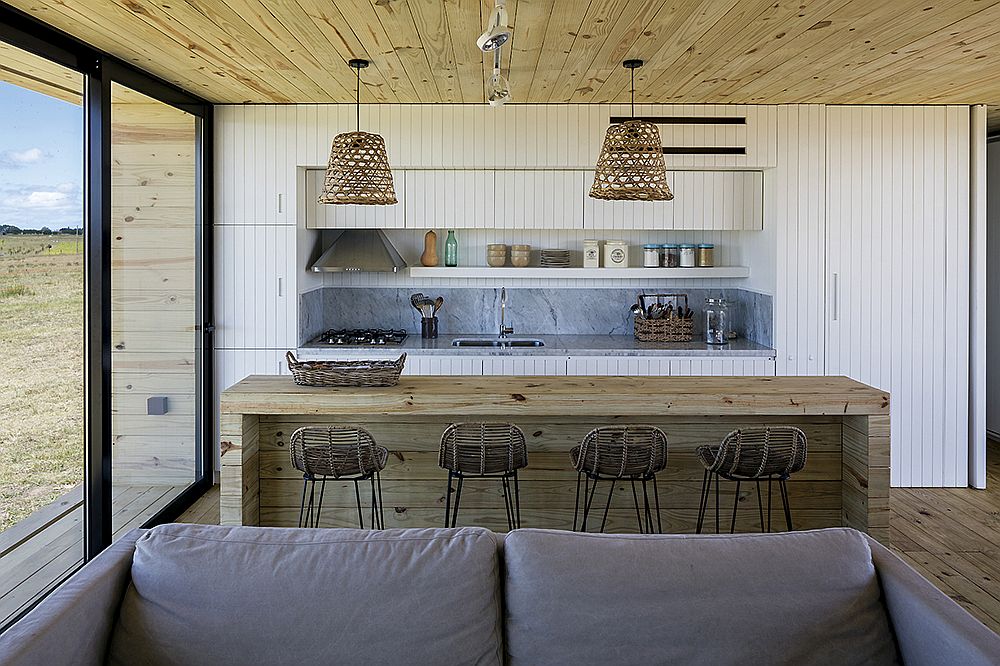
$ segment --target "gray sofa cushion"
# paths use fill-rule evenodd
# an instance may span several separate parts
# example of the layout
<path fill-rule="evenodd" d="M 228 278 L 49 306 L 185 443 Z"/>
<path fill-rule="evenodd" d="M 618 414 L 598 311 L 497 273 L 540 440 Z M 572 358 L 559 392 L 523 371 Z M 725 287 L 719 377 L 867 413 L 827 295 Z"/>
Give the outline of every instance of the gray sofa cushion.
<path fill-rule="evenodd" d="M 668 535 L 658 536 L 580 534 L 543 530 L 520 530 L 509 534 L 504 543 L 507 654 L 511 664 L 642 664 L 667 663 L 740 664 L 892 664 L 897 655 L 867 543 L 861 534 L 847 528 L 785 534 L 721 536 Z"/>
<path fill-rule="evenodd" d="M 132 570 L 132 582 L 125 594 L 109 652 L 112 664 L 186 664 L 425 663 L 498 664 L 502 659 L 497 544 L 494 534 L 479 528 L 368 531 L 167 525 L 152 529 L 137 542 Z"/>

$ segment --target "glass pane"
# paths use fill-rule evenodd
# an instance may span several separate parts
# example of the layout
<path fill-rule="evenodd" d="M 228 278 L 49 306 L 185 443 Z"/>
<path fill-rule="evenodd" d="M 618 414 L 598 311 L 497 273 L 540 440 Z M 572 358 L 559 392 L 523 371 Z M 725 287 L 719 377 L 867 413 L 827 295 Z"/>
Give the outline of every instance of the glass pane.
<path fill-rule="evenodd" d="M 112 86 L 112 291 L 113 525 L 116 537 L 148 520 L 196 479 L 199 440 L 200 368 L 196 346 L 196 326 L 198 322 L 198 228 L 196 174 L 197 118 L 118 84 Z"/>
<path fill-rule="evenodd" d="M 0 211 L 0 630 L 81 564 L 83 557 L 83 288 L 83 204 L 81 192 L 84 166 L 82 75 L 0 42 Z"/>

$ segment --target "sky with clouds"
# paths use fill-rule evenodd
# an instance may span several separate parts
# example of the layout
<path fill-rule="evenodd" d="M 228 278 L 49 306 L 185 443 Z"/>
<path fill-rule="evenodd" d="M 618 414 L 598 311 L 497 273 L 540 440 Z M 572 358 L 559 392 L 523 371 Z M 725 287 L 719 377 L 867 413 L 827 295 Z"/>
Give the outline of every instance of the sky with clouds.
<path fill-rule="evenodd" d="M 46 226 L 52 229 L 81 226 L 83 213 L 82 183 L 84 166 L 83 149 L 83 112 L 82 107 L 10 84 L 0 82 L 0 174 L 0 224 L 36 229 Z"/>

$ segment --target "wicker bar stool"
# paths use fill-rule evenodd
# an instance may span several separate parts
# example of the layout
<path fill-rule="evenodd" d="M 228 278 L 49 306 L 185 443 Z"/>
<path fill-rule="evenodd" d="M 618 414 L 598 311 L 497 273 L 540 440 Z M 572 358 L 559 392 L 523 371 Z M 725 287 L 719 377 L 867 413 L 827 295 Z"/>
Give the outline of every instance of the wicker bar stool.
<path fill-rule="evenodd" d="M 318 527 L 327 478 L 353 481 L 358 513 L 359 527 L 364 529 L 364 523 L 359 482 L 369 480 L 371 488 L 371 520 L 374 529 L 384 529 L 384 520 L 381 493 L 380 471 L 385 467 L 388 454 L 387 449 L 378 445 L 368 431 L 359 427 L 335 426 L 305 426 L 294 431 L 290 438 L 291 464 L 302 473 L 304 482 L 298 527 Z M 318 501 L 316 495 L 316 481 L 320 482 Z"/>
<path fill-rule="evenodd" d="M 655 475 L 666 467 L 668 446 L 666 435 L 658 427 L 642 425 L 599 427 L 588 433 L 580 445 L 571 449 L 571 463 L 578 473 L 573 528 L 576 532 L 580 507 L 580 489 L 582 480 L 584 488 L 584 497 L 581 531 L 587 531 L 587 521 L 599 481 L 609 480 L 609 489 L 600 529 L 604 531 L 616 480 L 628 480 L 631 484 L 634 504 L 640 533 L 653 533 L 653 524 L 646 482 L 652 481 L 656 516 L 656 531 L 662 534 L 662 528 Z M 642 483 L 644 524 L 640 512 L 636 484 L 636 480 Z"/>
<path fill-rule="evenodd" d="M 448 471 L 445 514 L 445 527 L 456 527 L 463 486 L 465 478 L 500 478 L 509 530 L 520 527 L 520 511 L 518 470 L 528 465 L 524 432 L 515 425 L 506 423 L 470 422 L 449 425 L 442 434 L 439 453 L 439 465 Z M 452 483 L 457 478 L 453 509 L 451 505 Z"/>
<path fill-rule="evenodd" d="M 730 531 L 734 534 L 741 482 L 746 481 L 755 481 L 762 532 L 765 525 L 763 504 L 761 496 L 761 481 L 766 478 L 768 492 L 766 530 L 771 532 L 771 498 L 772 480 L 777 479 L 785 516 L 787 531 L 793 530 L 786 483 L 790 475 L 801 470 L 805 465 L 807 453 L 807 437 L 801 429 L 790 426 L 767 426 L 738 429 L 728 434 L 719 446 L 700 446 L 695 453 L 705 469 L 696 532 L 701 533 L 703 527 L 713 480 L 715 481 L 715 524 L 717 534 L 720 526 L 719 489 L 720 478 L 737 482 Z"/>

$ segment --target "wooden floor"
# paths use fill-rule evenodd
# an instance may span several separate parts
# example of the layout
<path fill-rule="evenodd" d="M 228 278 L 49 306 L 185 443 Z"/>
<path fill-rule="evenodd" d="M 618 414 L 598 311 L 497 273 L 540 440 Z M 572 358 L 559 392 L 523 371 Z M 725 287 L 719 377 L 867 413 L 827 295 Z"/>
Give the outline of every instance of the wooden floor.
<path fill-rule="evenodd" d="M 891 492 L 891 548 L 933 583 L 994 631 L 1000 633 L 1000 444 L 990 443 L 988 460 L 988 490 L 958 489 L 916 489 L 894 488 Z M 15 528 L 0 534 L 0 618 L 8 616 L 15 605 L 19 608 L 29 602 L 31 587 L 17 586 L 9 590 L 8 577 L 13 568 L 21 572 L 14 578 L 31 579 L 24 575 L 26 570 L 54 581 L 53 573 L 68 570 L 79 564 L 80 544 L 70 539 L 60 543 L 55 533 L 34 541 L 44 542 L 45 556 L 50 562 L 25 568 L 23 556 L 9 566 L 5 538 Z M 216 485 L 180 517 L 179 522 L 213 524 L 219 523 L 219 489 Z M 123 518 L 133 512 L 138 516 L 144 512 L 138 510 L 160 492 L 160 498 L 169 493 L 167 487 L 157 487 L 135 495 L 136 489 L 118 502 Z M 64 532 L 79 536 L 79 524 L 66 523 Z M 120 529 L 129 529 L 137 523 L 135 517 Z M 68 510 L 67 514 L 79 520 L 79 512 Z M 57 513 L 61 509 L 56 502 L 52 510 Z M 36 585 L 40 593 L 48 587 Z"/>
<path fill-rule="evenodd" d="M 78 486 L 61 497 L 0 534 L 0 629 L 6 626 L 83 563 L 83 507 L 82 486 Z M 117 536 L 142 524 L 184 489 L 177 486 L 115 486 L 112 499 L 114 531 Z"/>
<path fill-rule="evenodd" d="M 891 530 L 892 548 L 923 575 L 995 632 L 1000 633 L 1000 444 L 990 442 L 988 461 L 988 490 L 958 489 L 915 489 L 895 488 L 891 490 Z M 180 522 L 217 524 L 219 519 L 219 489 L 216 485 L 180 518 Z"/>

